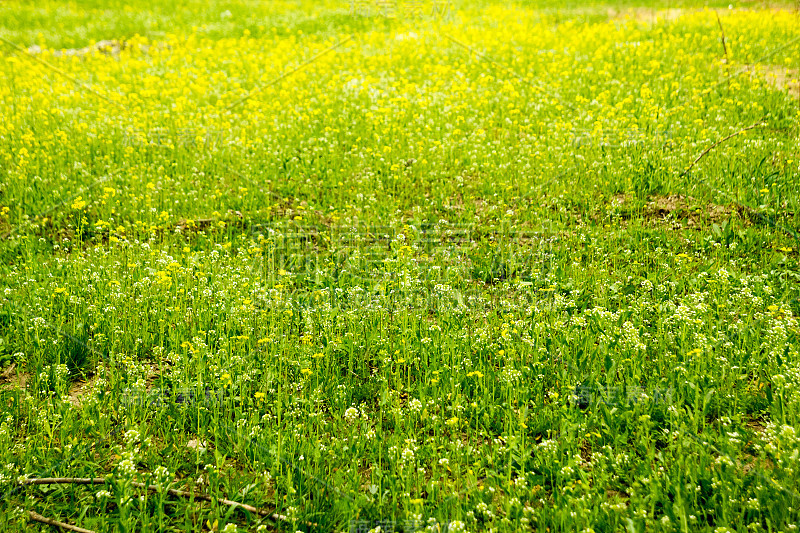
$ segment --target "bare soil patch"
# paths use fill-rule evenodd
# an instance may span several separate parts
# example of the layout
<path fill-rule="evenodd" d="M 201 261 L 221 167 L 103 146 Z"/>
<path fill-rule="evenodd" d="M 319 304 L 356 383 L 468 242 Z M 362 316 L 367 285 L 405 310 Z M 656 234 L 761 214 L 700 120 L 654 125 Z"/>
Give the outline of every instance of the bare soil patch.
<path fill-rule="evenodd" d="M 646 205 L 644 212 L 645 216 L 652 218 L 689 218 L 689 225 L 693 225 L 696 218 L 703 218 L 707 220 L 717 221 L 723 219 L 732 214 L 736 210 L 730 207 L 714 204 L 699 205 L 693 197 L 681 195 L 669 195 L 667 196 L 658 196 L 652 197 Z"/>
<path fill-rule="evenodd" d="M 609 205 L 611 209 L 617 212 L 623 221 L 635 218 L 641 218 L 652 223 L 660 223 L 668 225 L 673 229 L 679 229 L 699 227 L 711 222 L 718 222 L 743 213 L 738 205 L 722 205 L 711 203 L 701 202 L 690 196 L 676 194 L 651 196 L 644 205 L 638 203 L 634 206 L 632 201 L 620 193 L 611 198 Z"/>
<path fill-rule="evenodd" d="M 74 48 L 58 50 L 53 50 L 51 54 L 55 57 L 68 56 L 83 56 L 88 55 L 94 52 L 98 52 L 106 55 L 117 56 L 123 50 L 131 48 L 130 44 L 124 41 L 114 40 L 102 40 L 93 45 L 81 48 Z M 30 54 L 42 54 L 43 48 L 37 45 L 33 45 L 27 49 Z M 138 48 L 145 52 L 149 51 L 149 46 L 145 45 L 138 45 Z"/>
<path fill-rule="evenodd" d="M 755 77 L 763 79 L 767 84 L 776 89 L 785 91 L 796 98 L 800 99 L 800 70 L 781 66 L 757 64 L 755 65 L 744 65 L 744 72 L 749 74 L 751 79 Z"/>
<path fill-rule="evenodd" d="M 23 372 L 18 372 L 16 364 L 12 364 L 1 372 L 0 373 L 0 391 L 4 391 L 25 390 L 30 374 Z"/>
<path fill-rule="evenodd" d="M 632 20 L 641 23 L 655 24 L 661 21 L 671 22 L 678 19 L 689 11 L 681 8 L 658 9 L 639 7 L 641 8 L 632 8 L 621 10 L 610 8 L 608 10 L 608 17 L 612 20 Z"/>
<path fill-rule="evenodd" d="M 82 399 L 85 395 L 90 393 L 93 388 L 94 381 L 97 380 L 95 376 L 86 381 L 81 381 L 73 382 L 70 387 L 68 393 L 69 400 L 73 405 L 78 406 L 82 403 Z"/>

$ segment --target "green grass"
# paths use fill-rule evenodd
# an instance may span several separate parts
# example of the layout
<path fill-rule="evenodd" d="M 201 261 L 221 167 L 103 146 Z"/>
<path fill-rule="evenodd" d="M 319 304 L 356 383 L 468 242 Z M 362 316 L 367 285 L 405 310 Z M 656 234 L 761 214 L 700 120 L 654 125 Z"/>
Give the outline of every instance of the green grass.
<path fill-rule="evenodd" d="M 121 7 L 99 2 L 0 5 L 0 36 L 31 51 L 30 55 L 5 43 L 0 62 L 0 360 L 3 412 L 0 421 L 0 524 L 11 532 L 36 528 L 29 511 L 98 531 L 364 531 L 382 524 L 382 531 L 790 531 L 799 520 L 800 357 L 798 353 L 800 190 L 799 102 L 800 16 L 792 5 L 664 3 L 539 3 L 458 5 L 444 19 L 350 15 L 348 3 L 137 2 Z M 106 478 L 104 484 L 23 485 L 22 477 Z M 274 520 L 225 505 L 222 497 L 282 515 Z M 115 39 L 119 49 L 59 52 Z M 211 501 L 168 494 L 167 488 L 211 496 Z M 752 125 L 758 125 L 717 145 L 688 169 L 707 147 Z"/>

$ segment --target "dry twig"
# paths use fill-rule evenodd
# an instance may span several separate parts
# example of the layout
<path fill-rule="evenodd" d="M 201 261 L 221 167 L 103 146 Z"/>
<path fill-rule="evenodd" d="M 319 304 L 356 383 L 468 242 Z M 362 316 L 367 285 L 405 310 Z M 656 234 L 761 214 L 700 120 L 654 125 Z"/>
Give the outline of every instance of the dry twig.
<path fill-rule="evenodd" d="M 686 176 L 692 168 L 706 155 L 713 149 L 726 141 L 739 135 L 749 130 L 759 127 L 766 126 L 766 123 L 761 122 L 757 122 L 717 141 L 701 153 L 686 169 L 680 176 Z"/>
<path fill-rule="evenodd" d="M 727 70 L 727 76 L 728 88 L 730 91 L 731 79 L 730 68 L 730 64 L 727 47 L 725 33 L 718 13 L 716 13 L 718 23 L 721 33 L 721 40 L 725 57 L 725 62 Z"/>
<path fill-rule="evenodd" d="M 174 489 L 166 489 L 164 492 L 173 496 L 187 498 L 193 498 L 197 500 L 208 501 L 216 501 L 219 503 L 233 507 L 237 507 L 254 514 L 271 518 L 276 521 L 292 522 L 287 516 L 275 513 L 246 504 L 222 498 L 216 498 L 209 495 Z M 19 483 L 23 485 L 71 484 L 78 485 L 107 484 L 106 478 L 28 478 Z M 153 492 L 159 492 L 164 489 L 156 485 L 148 485 L 132 481 L 132 485 L 138 488 L 144 488 Z M 313 523 L 306 523 L 304 524 L 313 528 L 317 525 Z"/>
<path fill-rule="evenodd" d="M 29 511 L 29 515 L 32 520 L 42 523 L 61 528 L 70 531 L 81 533 L 96 533 L 92 530 L 90 530 L 71 525 L 60 521 L 45 517 L 33 511 Z"/>

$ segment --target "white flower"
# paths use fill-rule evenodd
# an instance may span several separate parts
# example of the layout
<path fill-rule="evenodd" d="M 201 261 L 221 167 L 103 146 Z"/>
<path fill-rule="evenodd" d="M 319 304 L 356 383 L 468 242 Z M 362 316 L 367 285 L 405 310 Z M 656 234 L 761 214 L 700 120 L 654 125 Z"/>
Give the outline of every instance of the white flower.
<path fill-rule="evenodd" d="M 349 407 L 345 412 L 344 414 L 345 420 L 349 423 L 353 423 L 359 416 L 359 412 L 357 408 L 353 407 Z"/>
<path fill-rule="evenodd" d="M 420 412 L 422 408 L 422 404 L 420 400 L 416 398 L 412 398 L 408 403 L 408 407 L 410 411 L 416 413 Z"/>
<path fill-rule="evenodd" d="M 414 461 L 415 454 L 414 456 L 414 451 L 408 448 L 406 448 L 402 451 L 401 456 L 401 462 L 405 464 L 409 463 Z"/>
<path fill-rule="evenodd" d="M 450 533 L 462 533 L 466 530 L 464 522 L 455 520 L 449 523 L 447 531 Z"/>
<path fill-rule="evenodd" d="M 135 429 L 132 429 L 125 432 L 124 436 L 125 444 L 129 447 L 137 443 L 140 439 L 140 435 L 139 431 Z"/>
<path fill-rule="evenodd" d="M 125 458 L 117 464 L 121 474 L 125 477 L 132 477 L 137 471 L 136 466 L 134 462 L 131 458 Z"/>

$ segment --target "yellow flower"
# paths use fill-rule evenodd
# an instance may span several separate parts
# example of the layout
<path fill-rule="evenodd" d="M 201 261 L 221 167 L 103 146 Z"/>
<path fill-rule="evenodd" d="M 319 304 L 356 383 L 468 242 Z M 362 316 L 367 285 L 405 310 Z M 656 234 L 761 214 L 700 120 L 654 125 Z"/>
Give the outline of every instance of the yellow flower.
<path fill-rule="evenodd" d="M 84 208 L 87 204 L 87 202 L 83 200 L 81 196 L 78 196 L 73 202 L 71 207 L 76 210 L 80 210 Z"/>

